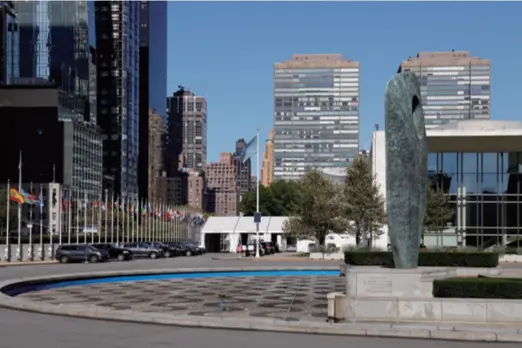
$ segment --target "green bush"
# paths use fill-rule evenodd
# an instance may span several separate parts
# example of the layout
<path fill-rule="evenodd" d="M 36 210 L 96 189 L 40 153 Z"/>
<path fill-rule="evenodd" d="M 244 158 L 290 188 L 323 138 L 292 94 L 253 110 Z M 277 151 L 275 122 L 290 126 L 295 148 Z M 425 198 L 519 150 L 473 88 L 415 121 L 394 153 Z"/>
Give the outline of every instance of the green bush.
<path fill-rule="evenodd" d="M 433 284 L 433 297 L 456 298 L 478 298 L 501 299 L 522 299 L 522 279 L 477 277 L 478 278 L 454 278 L 435 280 Z"/>
<path fill-rule="evenodd" d="M 454 251 L 440 251 L 438 252 L 430 251 L 419 252 L 419 261 L 418 266 L 423 267 L 435 266 L 440 267 L 497 267 L 499 260 L 499 254 L 494 252 L 488 252 L 468 251 L 464 252 Z M 345 264 L 361 266 L 381 266 L 393 268 L 394 264 L 392 252 L 384 251 L 345 251 Z"/>

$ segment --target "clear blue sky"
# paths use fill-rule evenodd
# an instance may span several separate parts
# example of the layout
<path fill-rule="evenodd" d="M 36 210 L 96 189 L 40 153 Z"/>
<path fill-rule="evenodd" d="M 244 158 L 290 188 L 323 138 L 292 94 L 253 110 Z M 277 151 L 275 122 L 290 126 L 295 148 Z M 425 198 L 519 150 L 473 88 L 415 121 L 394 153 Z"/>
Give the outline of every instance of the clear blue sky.
<path fill-rule="evenodd" d="M 361 63 L 360 143 L 362 148 L 369 148 L 374 124 L 384 125 L 383 107 L 385 82 L 396 72 L 401 61 L 422 51 L 469 50 L 472 55 L 492 60 L 491 97 L 493 119 L 522 121 L 522 17 L 522 2 L 437 2 L 427 3 L 396 2 L 334 3 L 320 2 L 230 2 L 226 3 L 200 2 L 169 2 L 168 93 L 174 92 L 180 83 L 208 100 L 208 161 L 218 161 L 220 152 L 233 151 L 236 139 L 244 137 L 248 142 L 255 134 L 256 128 L 260 128 L 262 139 L 266 138 L 273 125 L 273 63 L 288 59 L 295 53 L 340 53 L 345 57 Z"/>

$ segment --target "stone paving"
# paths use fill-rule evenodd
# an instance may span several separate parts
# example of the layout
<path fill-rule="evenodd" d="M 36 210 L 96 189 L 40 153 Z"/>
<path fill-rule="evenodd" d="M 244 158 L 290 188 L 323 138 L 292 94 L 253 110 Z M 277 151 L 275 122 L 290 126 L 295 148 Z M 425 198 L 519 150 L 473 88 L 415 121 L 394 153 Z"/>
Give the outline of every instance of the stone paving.
<path fill-rule="evenodd" d="M 78 304 L 123 310 L 154 313 L 170 313 L 174 315 L 217 316 L 271 318 L 292 322 L 303 321 L 325 321 L 327 317 L 327 308 L 326 293 L 345 290 L 345 278 L 333 276 L 282 276 L 264 277 L 223 277 L 161 280 L 94 284 L 45 290 L 23 294 L 18 296 L 33 301 L 55 304 Z M 220 294 L 225 294 L 225 312 L 220 310 Z"/>

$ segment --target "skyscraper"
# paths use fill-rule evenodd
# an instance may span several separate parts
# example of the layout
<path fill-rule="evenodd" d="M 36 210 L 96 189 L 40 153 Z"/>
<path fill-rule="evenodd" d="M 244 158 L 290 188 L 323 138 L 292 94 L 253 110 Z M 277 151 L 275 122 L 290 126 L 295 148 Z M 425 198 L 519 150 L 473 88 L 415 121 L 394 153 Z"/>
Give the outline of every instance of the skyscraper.
<path fill-rule="evenodd" d="M 140 198 L 149 198 L 150 188 L 150 183 L 156 179 L 148 176 L 158 174 L 158 168 L 152 169 L 153 164 L 149 162 L 150 157 L 149 140 L 149 115 L 151 111 L 155 114 L 161 116 L 166 126 L 166 107 L 165 100 L 167 93 L 167 1 L 140 1 L 140 18 L 139 79 L 139 151 L 138 178 L 139 192 Z"/>
<path fill-rule="evenodd" d="M 89 89 L 89 29 L 88 0 L 83 0 L 77 1 L 15 1 L 14 6 L 18 17 L 19 37 L 19 78 L 11 80 L 15 84 L 28 84 L 51 85 L 59 89 L 63 103 L 67 103 L 70 113 L 61 113 L 59 117 L 88 120 L 90 112 Z"/>
<path fill-rule="evenodd" d="M 418 75 L 421 85 L 421 93 L 426 127 L 432 127 L 446 123 L 451 120 L 474 119 L 490 119 L 490 60 L 470 56 L 468 51 L 453 51 L 446 52 L 419 52 L 416 57 L 410 57 L 401 63 L 398 71 L 413 71 Z"/>
<path fill-rule="evenodd" d="M 167 98 L 168 128 L 168 134 L 167 157 L 169 162 L 167 167 L 168 175 L 174 177 L 179 170 L 179 162 L 183 162 L 185 168 L 194 170 L 200 172 L 204 170 L 207 162 L 207 103 L 205 97 L 197 96 L 180 85 L 180 89 L 173 94 L 173 96 Z M 179 161 L 181 155 L 184 161 Z"/>
<path fill-rule="evenodd" d="M 298 179 L 311 169 L 320 169 L 335 168 L 342 171 L 359 152 L 359 63 L 342 58 L 340 54 L 311 54 L 309 55 L 294 55 L 291 60 L 274 64 L 274 179 Z"/>
<path fill-rule="evenodd" d="M 18 23 L 14 3 L 13 1 L 0 1 L 0 85 L 10 83 L 12 78 L 18 77 L 19 71 L 19 56 L 18 52 L 19 48 L 19 38 Z"/>
<path fill-rule="evenodd" d="M 134 198 L 138 193 L 138 162 L 139 126 L 138 122 L 139 110 L 139 48 L 140 2 L 134 1 L 95 1 L 97 76 L 97 102 L 98 124 L 104 137 L 103 156 L 104 177 L 106 178 L 105 187 L 111 186 L 117 194 L 127 194 Z"/>
<path fill-rule="evenodd" d="M 251 177 L 251 159 L 249 158 L 244 162 L 240 159 L 243 152 L 247 145 L 246 141 L 242 138 L 236 141 L 236 149 L 233 156 L 236 167 L 237 182 L 239 190 L 240 200 L 244 197 L 244 195 L 252 189 L 250 177 Z"/>
<path fill-rule="evenodd" d="M 263 153 L 262 161 L 261 178 L 261 184 L 267 188 L 273 181 L 274 161 L 274 153 L 273 144 L 274 134 L 274 130 L 272 129 L 269 134 L 269 138 L 265 144 L 265 149 Z"/>

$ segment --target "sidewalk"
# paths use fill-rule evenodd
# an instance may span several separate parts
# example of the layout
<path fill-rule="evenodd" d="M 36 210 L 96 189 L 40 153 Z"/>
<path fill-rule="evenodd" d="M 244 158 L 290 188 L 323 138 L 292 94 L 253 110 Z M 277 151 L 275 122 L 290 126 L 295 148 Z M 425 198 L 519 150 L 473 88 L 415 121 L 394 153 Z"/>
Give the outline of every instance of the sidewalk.
<path fill-rule="evenodd" d="M 39 261 L 41 260 L 35 261 L 23 261 L 13 260 L 15 261 L 8 262 L 4 261 L 0 261 L 0 268 L 5 267 L 25 266 L 32 265 L 41 265 L 56 264 L 59 262 L 55 260 L 51 260 Z"/>

